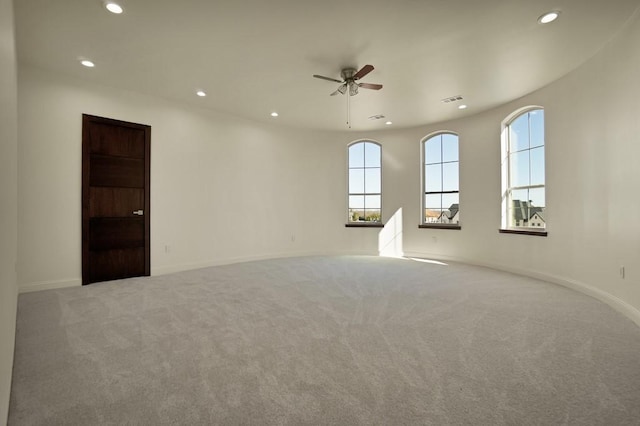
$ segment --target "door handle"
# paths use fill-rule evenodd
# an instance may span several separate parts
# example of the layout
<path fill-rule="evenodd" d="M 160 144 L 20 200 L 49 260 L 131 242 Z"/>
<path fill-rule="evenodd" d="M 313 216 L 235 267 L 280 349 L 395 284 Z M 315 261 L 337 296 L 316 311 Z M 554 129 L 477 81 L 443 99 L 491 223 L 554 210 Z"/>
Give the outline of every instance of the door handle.
<path fill-rule="evenodd" d="M 143 211 L 142 209 L 138 209 L 140 210 L 133 211 L 134 216 L 135 215 L 141 216 L 143 215 Z"/>

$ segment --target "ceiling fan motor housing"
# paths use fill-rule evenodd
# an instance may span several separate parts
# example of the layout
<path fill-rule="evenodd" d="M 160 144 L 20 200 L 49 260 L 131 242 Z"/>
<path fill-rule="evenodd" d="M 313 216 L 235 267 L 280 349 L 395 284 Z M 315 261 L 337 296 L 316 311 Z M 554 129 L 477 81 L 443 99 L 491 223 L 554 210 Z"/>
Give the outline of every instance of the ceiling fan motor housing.
<path fill-rule="evenodd" d="M 357 70 L 354 68 L 346 68 L 341 71 L 341 76 L 345 81 L 352 80 L 353 80 L 353 76 L 356 74 Z"/>

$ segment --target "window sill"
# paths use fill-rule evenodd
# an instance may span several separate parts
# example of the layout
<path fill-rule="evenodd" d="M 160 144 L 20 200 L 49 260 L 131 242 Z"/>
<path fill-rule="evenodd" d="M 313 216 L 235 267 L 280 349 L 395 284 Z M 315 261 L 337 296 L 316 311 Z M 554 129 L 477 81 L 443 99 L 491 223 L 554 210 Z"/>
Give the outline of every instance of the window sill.
<path fill-rule="evenodd" d="M 419 227 L 417 228 L 424 229 L 442 229 L 457 230 L 461 230 L 461 226 L 459 225 L 436 224 L 435 224 L 422 224 L 417 226 Z"/>
<path fill-rule="evenodd" d="M 499 229 L 499 233 L 512 234 L 526 235 L 537 236 L 546 237 L 548 234 L 546 230 L 544 231 L 531 231 L 527 230 L 507 229 Z"/>
<path fill-rule="evenodd" d="M 380 222 L 351 222 L 353 223 L 349 223 L 345 224 L 345 227 L 364 228 L 383 228 L 384 224 Z"/>

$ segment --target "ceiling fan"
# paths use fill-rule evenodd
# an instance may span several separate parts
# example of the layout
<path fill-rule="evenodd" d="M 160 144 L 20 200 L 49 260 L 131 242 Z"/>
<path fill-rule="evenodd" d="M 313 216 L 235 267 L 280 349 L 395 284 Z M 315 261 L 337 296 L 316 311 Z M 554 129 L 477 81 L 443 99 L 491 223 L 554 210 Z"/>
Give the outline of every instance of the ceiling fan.
<path fill-rule="evenodd" d="M 365 65 L 358 71 L 354 68 L 346 68 L 341 71 L 342 80 L 340 80 L 333 78 L 314 74 L 313 77 L 339 83 L 341 84 L 336 91 L 332 92 L 329 96 L 334 96 L 339 93 L 343 95 L 348 91 L 350 96 L 354 96 L 358 93 L 358 89 L 361 88 L 376 90 L 380 90 L 383 86 L 381 84 L 363 83 L 357 82 L 362 78 L 375 69 L 372 65 Z"/>

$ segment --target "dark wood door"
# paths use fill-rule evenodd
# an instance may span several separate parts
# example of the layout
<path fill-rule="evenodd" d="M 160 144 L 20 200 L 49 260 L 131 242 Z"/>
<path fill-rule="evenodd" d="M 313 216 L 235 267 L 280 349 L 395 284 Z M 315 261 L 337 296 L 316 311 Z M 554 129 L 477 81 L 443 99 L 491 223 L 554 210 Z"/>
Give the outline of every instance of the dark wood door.
<path fill-rule="evenodd" d="M 150 126 L 104 118 L 83 114 L 82 154 L 82 275 L 83 285 L 95 282 L 139 276 L 150 276 Z"/>

